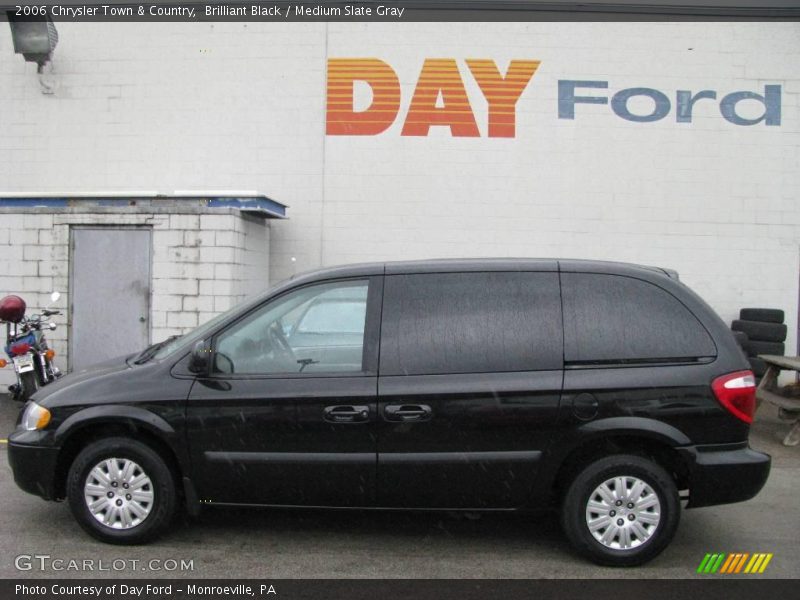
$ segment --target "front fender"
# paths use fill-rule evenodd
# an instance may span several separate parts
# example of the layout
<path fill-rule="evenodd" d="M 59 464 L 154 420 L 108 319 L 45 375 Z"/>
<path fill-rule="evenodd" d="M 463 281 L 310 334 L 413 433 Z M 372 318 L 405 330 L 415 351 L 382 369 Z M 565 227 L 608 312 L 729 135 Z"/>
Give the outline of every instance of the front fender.
<path fill-rule="evenodd" d="M 101 405 L 84 408 L 72 414 L 59 425 L 53 435 L 53 444 L 61 447 L 67 440 L 85 428 L 104 424 L 129 426 L 143 429 L 165 443 L 173 452 L 177 458 L 181 467 L 184 471 L 188 465 L 188 457 L 180 435 L 169 422 L 160 416 L 141 407 L 116 404 L 118 405 Z"/>
<path fill-rule="evenodd" d="M 54 434 L 54 440 L 57 445 L 61 445 L 65 439 L 71 435 L 75 430 L 92 424 L 106 421 L 118 424 L 125 424 L 125 420 L 130 420 L 132 425 L 143 426 L 160 437 L 165 438 L 175 437 L 176 433 L 173 427 L 161 417 L 149 411 L 139 407 L 123 405 L 100 405 L 86 408 L 72 414 L 58 426 Z"/>

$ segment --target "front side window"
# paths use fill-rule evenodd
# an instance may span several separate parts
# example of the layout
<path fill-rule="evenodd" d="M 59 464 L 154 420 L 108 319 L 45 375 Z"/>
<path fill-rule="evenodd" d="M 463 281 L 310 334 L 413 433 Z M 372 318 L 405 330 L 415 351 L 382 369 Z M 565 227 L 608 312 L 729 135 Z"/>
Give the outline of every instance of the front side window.
<path fill-rule="evenodd" d="M 314 285 L 291 292 L 265 305 L 221 334 L 217 340 L 215 350 L 215 372 L 222 374 L 262 374 L 336 373 L 359 372 L 363 370 L 362 363 L 368 289 L 368 281 L 350 281 Z"/>

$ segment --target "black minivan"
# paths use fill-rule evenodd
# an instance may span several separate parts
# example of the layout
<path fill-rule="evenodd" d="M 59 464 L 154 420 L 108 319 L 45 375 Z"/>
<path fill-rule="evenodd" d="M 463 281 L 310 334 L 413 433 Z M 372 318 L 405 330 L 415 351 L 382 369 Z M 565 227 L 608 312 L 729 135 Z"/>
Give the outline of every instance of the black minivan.
<path fill-rule="evenodd" d="M 75 518 L 90 535 L 110 543 L 141 543 L 162 532 L 180 506 L 195 515 L 203 504 L 469 510 L 559 510 L 565 533 L 578 551 L 596 562 L 609 565 L 640 565 L 663 550 L 676 532 L 683 500 L 689 508 L 741 501 L 758 494 L 770 471 L 770 456 L 748 448 L 748 436 L 755 406 L 755 380 L 730 331 L 714 312 L 669 270 L 622 264 L 572 260 L 488 259 L 383 263 L 332 268 L 297 277 L 221 315 L 184 336 L 153 345 L 137 355 L 123 357 L 69 375 L 39 391 L 25 407 L 7 448 L 17 484 L 24 490 L 51 500 L 67 499 Z"/>

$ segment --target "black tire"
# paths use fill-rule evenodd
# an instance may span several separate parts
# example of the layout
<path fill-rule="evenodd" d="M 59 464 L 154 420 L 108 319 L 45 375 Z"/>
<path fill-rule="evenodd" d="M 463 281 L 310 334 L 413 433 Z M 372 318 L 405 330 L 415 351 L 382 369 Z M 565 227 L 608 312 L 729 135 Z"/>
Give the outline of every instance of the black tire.
<path fill-rule="evenodd" d="M 763 360 L 756 357 L 748 357 L 751 369 L 756 377 L 759 378 L 763 377 L 766 372 L 767 368 L 766 364 Z"/>
<path fill-rule="evenodd" d="M 35 370 L 22 373 L 20 376 L 21 387 L 18 396 L 19 400 L 26 403 L 30 398 L 40 387 L 39 381 Z"/>
<path fill-rule="evenodd" d="M 743 349 L 749 340 L 749 338 L 746 333 L 738 331 L 732 331 L 734 337 L 736 341 Z"/>
<path fill-rule="evenodd" d="M 784 323 L 785 316 L 784 311 L 779 309 L 759 308 L 744 308 L 740 310 L 740 319 L 745 320 L 770 323 L 775 323 L 780 324 Z"/>
<path fill-rule="evenodd" d="M 760 355 L 774 355 L 783 356 L 785 353 L 785 344 L 781 342 L 749 341 L 743 346 L 749 357 L 756 357 Z"/>
<path fill-rule="evenodd" d="M 601 565 L 623 567 L 639 565 L 647 562 L 662 552 L 675 535 L 680 519 L 680 505 L 677 487 L 671 476 L 660 466 L 651 460 L 637 456 L 620 454 L 606 457 L 590 464 L 575 477 L 569 487 L 563 501 L 561 515 L 562 526 L 570 542 L 577 551 L 590 560 Z M 593 492 L 604 482 L 617 476 L 635 477 L 648 484 L 657 497 L 661 508 L 659 521 L 650 537 L 644 542 L 630 549 L 616 549 L 608 547 L 594 538 L 587 524 L 586 515 L 588 503 Z M 626 510 L 624 506 L 619 511 Z"/>
<path fill-rule="evenodd" d="M 149 446 L 141 442 L 125 437 L 112 437 L 98 440 L 85 447 L 74 460 L 69 470 L 67 482 L 67 495 L 71 511 L 83 529 L 98 540 L 109 543 L 130 545 L 144 543 L 153 539 L 164 532 L 171 522 L 177 505 L 175 480 L 171 471 L 160 455 Z M 116 529 L 98 521 L 89 509 L 84 494 L 84 487 L 93 468 L 110 458 L 133 461 L 150 480 L 153 499 L 148 513 L 139 523 L 128 528 Z"/>
<path fill-rule="evenodd" d="M 755 321 L 743 320 L 733 320 L 731 327 L 732 330 L 746 333 L 750 340 L 757 341 L 784 342 L 787 334 L 787 328 L 786 324 L 767 323 Z"/>

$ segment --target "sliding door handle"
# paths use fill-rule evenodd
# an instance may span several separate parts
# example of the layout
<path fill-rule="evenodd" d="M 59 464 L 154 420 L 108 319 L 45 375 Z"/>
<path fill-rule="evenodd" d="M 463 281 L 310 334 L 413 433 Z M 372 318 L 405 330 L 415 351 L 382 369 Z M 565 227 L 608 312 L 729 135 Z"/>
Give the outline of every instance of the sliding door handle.
<path fill-rule="evenodd" d="M 398 422 L 425 421 L 430 419 L 432 415 L 432 410 L 430 406 L 426 405 L 406 404 L 400 405 L 386 405 L 384 408 L 384 418 L 388 421 Z"/>

